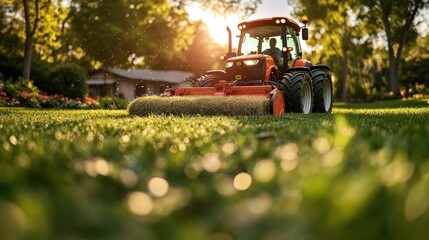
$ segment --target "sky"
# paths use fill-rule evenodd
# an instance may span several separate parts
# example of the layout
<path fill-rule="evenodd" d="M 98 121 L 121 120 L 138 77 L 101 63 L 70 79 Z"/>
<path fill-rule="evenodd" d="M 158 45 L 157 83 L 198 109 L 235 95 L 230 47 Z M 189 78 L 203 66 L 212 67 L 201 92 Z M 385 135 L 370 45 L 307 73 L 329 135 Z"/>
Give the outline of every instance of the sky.
<path fill-rule="evenodd" d="M 188 12 L 192 20 L 197 20 L 202 19 L 208 25 L 211 37 L 217 42 L 221 44 L 226 44 L 228 39 L 226 28 L 228 25 L 232 31 L 233 37 L 239 34 L 237 24 L 243 21 L 261 18 L 280 16 L 286 16 L 290 17 L 291 7 L 287 3 L 288 0 L 262 0 L 262 3 L 258 5 L 258 7 L 255 13 L 246 19 L 240 19 L 236 16 L 232 15 L 228 16 L 218 16 L 209 11 L 205 11 L 198 7 L 198 5 L 194 5 L 188 8 Z"/>

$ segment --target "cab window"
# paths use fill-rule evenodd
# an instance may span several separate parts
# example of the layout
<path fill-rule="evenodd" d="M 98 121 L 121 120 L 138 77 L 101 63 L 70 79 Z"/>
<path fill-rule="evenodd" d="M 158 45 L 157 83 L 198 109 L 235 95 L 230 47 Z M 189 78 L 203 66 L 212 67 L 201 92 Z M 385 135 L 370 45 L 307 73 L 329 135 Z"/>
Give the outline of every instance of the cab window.
<path fill-rule="evenodd" d="M 288 28 L 286 34 L 286 43 L 288 48 L 291 47 L 292 49 L 291 54 L 292 60 L 298 59 L 299 57 L 299 48 L 298 41 L 295 30 Z"/>

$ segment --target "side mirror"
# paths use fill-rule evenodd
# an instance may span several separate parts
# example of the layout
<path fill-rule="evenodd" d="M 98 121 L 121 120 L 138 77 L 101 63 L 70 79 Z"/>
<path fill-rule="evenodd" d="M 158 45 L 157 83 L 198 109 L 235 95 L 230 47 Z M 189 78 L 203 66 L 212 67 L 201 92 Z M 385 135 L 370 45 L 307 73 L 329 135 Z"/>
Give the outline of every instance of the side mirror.
<path fill-rule="evenodd" d="M 307 27 L 303 27 L 301 31 L 302 31 L 302 39 L 304 40 L 308 40 L 308 28 Z"/>

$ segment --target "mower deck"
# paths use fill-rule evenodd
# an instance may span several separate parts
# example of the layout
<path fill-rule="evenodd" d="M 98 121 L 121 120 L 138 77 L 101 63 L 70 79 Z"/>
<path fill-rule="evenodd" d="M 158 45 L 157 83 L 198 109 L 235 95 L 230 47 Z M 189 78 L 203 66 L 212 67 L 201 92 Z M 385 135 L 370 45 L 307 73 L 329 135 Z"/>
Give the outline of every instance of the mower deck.
<path fill-rule="evenodd" d="M 235 86 L 226 82 L 225 80 L 220 80 L 218 86 L 212 87 L 197 87 L 177 88 L 175 91 L 175 96 L 248 96 L 261 97 L 265 97 L 269 98 L 272 93 L 272 88 L 270 85 L 252 86 Z"/>

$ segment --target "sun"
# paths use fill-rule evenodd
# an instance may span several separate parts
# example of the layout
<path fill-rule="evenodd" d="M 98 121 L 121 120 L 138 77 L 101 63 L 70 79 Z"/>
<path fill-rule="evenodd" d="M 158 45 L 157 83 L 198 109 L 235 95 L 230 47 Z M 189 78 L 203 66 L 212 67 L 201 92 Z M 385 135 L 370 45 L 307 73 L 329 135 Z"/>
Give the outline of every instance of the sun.
<path fill-rule="evenodd" d="M 209 10 L 204 10 L 200 8 L 197 4 L 193 4 L 186 9 L 189 15 L 191 20 L 196 20 L 194 21 L 201 20 L 207 24 L 209 33 L 213 40 L 221 45 L 227 45 L 228 41 L 228 33 L 226 29 L 227 25 L 231 29 L 233 38 L 233 41 L 238 31 L 237 26 L 240 21 L 238 17 L 234 15 L 221 16 L 216 14 Z M 232 44 L 234 45 L 234 40 Z"/>

